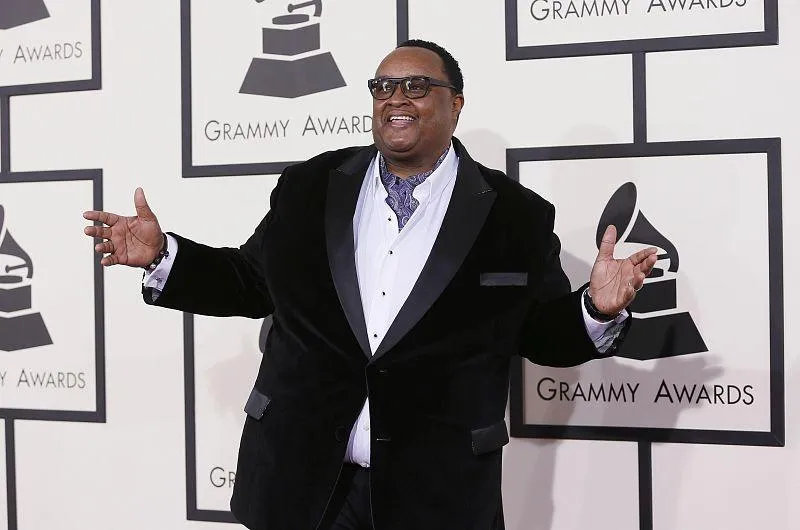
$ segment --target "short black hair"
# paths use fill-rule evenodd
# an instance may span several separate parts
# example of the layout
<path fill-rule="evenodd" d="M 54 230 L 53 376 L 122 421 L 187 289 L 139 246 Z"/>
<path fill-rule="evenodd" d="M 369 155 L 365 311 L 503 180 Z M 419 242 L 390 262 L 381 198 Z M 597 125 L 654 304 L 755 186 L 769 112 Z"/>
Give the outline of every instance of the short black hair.
<path fill-rule="evenodd" d="M 410 39 L 398 45 L 397 48 L 406 47 L 414 47 L 423 48 L 434 52 L 441 58 L 444 64 L 444 70 L 448 77 L 451 83 L 459 94 L 463 93 L 464 83 L 463 76 L 459 64 L 451 54 L 441 46 L 433 42 L 417 39 Z"/>

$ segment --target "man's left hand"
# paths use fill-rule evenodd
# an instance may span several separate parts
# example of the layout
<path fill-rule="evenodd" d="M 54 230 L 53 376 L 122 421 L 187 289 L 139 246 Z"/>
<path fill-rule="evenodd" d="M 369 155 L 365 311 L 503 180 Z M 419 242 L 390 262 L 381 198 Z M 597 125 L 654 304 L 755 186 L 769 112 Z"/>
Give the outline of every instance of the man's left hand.
<path fill-rule="evenodd" d="M 614 250 L 617 239 L 616 228 L 612 225 L 607 228 L 603 236 L 597 257 L 591 272 L 589 290 L 589 294 L 595 307 L 603 313 L 612 317 L 618 314 L 630 304 L 650 273 L 657 260 L 657 249 L 652 247 L 637 252 L 625 259 L 614 259 Z"/>

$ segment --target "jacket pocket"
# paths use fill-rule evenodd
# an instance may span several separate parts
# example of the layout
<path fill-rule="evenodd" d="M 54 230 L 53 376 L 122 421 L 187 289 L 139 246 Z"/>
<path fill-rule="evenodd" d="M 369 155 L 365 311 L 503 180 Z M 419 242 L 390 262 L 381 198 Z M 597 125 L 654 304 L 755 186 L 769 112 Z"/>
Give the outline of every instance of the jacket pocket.
<path fill-rule="evenodd" d="M 271 400 L 269 396 L 265 395 L 255 388 L 253 388 L 243 410 L 250 416 L 258 421 L 262 418 L 265 411 Z"/>
<path fill-rule="evenodd" d="M 485 454 L 501 448 L 509 442 L 509 437 L 505 421 L 501 421 L 487 427 L 471 430 L 472 442 L 472 448 L 473 454 L 478 455 Z"/>
<path fill-rule="evenodd" d="M 502 273 L 480 273 L 480 286 L 526 286 L 528 282 L 528 272 L 504 272 Z"/>

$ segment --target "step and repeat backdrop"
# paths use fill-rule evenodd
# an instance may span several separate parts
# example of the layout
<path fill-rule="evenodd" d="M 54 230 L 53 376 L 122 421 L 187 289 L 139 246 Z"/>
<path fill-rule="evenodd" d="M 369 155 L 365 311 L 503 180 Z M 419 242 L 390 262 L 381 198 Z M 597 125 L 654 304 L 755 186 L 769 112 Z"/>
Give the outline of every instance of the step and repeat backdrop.
<path fill-rule="evenodd" d="M 0 521 L 10 530 L 18 528 L 20 513 L 16 487 L 18 475 L 41 472 L 17 464 L 18 444 L 15 434 L 15 421 L 105 422 L 105 358 L 103 270 L 93 255 L 92 244 L 81 237 L 83 223 L 73 212 L 102 207 L 102 170 L 69 168 L 52 170 L 42 156 L 42 167 L 29 171 L 15 171 L 10 146 L 12 141 L 10 100 L 14 96 L 100 89 L 100 1 L 68 0 L 53 2 L 12 0 L 0 5 L 0 417 L 4 419 L 4 508 Z"/>
<path fill-rule="evenodd" d="M 605 226 L 617 225 L 619 256 L 655 245 L 659 261 L 630 310 L 635 324 L 618 356 L 561 370 L 514 360 L 507 417 L 512 439 L 504 454 L 505 526 L 511 530 L 764 528 L 789 529 L 800 527 L 800 445 L 798 338 L 789 325 L 800 309 L 796 299 L 800 185 L 794 177 L 800 169 L 800 71 L 794 65 L 800 49 L 800 6 L 790 0 L 496 0 L 472 3 L 420 0 L 339 1 L 191 0 L 116 2 L 93 0 L 4 0 L 0 5 L 0 420 L 0 530 L 67 529 L 234 528 L 229 508 L 245 404 L 265 347 L 272 320 L 219 319 L 147 307 L 140 301 L 141 271 L 102 268 L 83 232 L 85 209 L 103 209 L 131 215 L 133 189 L 142 186 L 164 229 L 216 246 L 238 246 L 265 213 L 277 176 L 287 165 L 335 148 L 372 143 L 371 99 L 365 84 L 390 49 L 407 38 L 431 39 L 449 48 L 464 70 L 466 104 L 456 133 L 476 160 L 498 169 L 555 204 L 562 265 L 575 289 L 586 281 Z"/>

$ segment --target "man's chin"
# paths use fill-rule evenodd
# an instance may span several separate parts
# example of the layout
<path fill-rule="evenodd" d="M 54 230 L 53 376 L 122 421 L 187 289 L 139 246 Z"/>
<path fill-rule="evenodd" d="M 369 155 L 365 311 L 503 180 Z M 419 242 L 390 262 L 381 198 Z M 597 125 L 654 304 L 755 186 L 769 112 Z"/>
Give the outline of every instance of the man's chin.
<path fill-rule="evenodd" d="M 402 139 L 385 139 L 382 143 L 384 151 L 385 150 L 397 157 L 402 157 L 410 153 L 416 145 L 416 141 L 404 138 Z"/>

